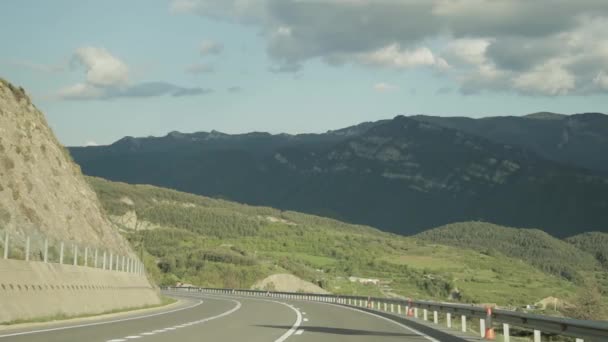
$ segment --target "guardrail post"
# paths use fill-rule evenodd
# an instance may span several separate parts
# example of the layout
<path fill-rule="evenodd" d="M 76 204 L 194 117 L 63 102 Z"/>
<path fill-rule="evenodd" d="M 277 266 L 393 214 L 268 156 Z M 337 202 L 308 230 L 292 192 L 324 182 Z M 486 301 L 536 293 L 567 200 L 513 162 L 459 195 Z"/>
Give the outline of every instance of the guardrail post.
<path fill-rule="evenodd" d="M 384 303 L 383 307 L 384 305 L 384 311 L 387 311 L 387 303 Z"/>
<path fill-rule="evenodd" d="M 434 318 L 433 316 L 434 324 L 438 324 L 438 313 L 439 312 L 435 311 L 433 313 Z"/>
<path fill-rule="evenodd" d="M 397 312 L 400 316 L 401 312 L 401 306 L 399 303 L 397 306 L 397 311 L 399 312 Z"/>
<path fill-rule="evenodd" d="M 77 266 L 77 259 L 78 249 L 77 245 L 74 244 L 73 249 L 74 253 L 73 264 L 75 266 Z"/>
<path fill-rule="evenodd" d="M 85 247 L 84 252 L 84 265 L 85 267 L 88 266 L 88 247 Z"/>
<path fill-rule="evenodd" d="M 447 327 L 450 328 L 452 327 L 451 317 L 451 313 L 447 313 L 446 316 Z"/>
<path fill-rule="evenodd" d="M 461 318 L 461 331 L 466 333 L 467 331 L 467 320 L 465 315 L 462 315 Z"/>
<path fill-rule="evenodd" d="M 483 338 L 484 338 L 485 334 L 485 319 L 481 318 L 483 319 L 480 319 L 480 337 Z"/>
<path fill-rule="evenodd" d="M 9 232 L 7 231 L 5 232 L 4 247 L 4 253 L 3 257 L 4 259 L 8 259 L 9 253 Z"/>
<path fill-rule="evenodd" d="M 394 305 L 392 302 L 390 305 L 390 312 L 393 313 L 394 311 Z"/>
<path fill-rule="evenodd" d="M 541 342 L 541 331 L 537 330 L 534 330 L 534 342 Z"/>
<path fill-rule="evenodd" d="M 30 260 L 30 238 L 31 237 L 27 236 L 26 241 L 25 262 Z"/>
<path fill-rule="evenodd" d="M 576 338 L 575 341 L 578 342 L 584 342 L 584 340 L 579 338 Z"/>
<path fill-rule="evenodd" d="M 428 311 L 429 310 L 425 309 L 423 311 L 423 317 L 424 321 L 427 321 L 428 319 Z"/>
<path fill-rule="evenodd" d="M 418 316 L 418 309 L 416 306 L 414 309 L 414 316 L 417 320 Z"/>
<path fill-rule="evenodd" d="M 64 254 L 64 244 L 62 241 L 60 244 L 60 264 L 63 264 Z"/>
<path fill-rule="evenodd" d="M 509 324 L 505 323 L 503 323 L 503 341 L 506 342 L 510 342 L 510 328 Z"/>
<path fill-rule="evenodd" d="M 112 271 L 113 261 L 113 254 L 111 251 L 109 254 L 109 261 L 108 266 L 109 264 L 109 270 Z"/>
<path fill-rule="evenodd" d="M 48 239 L 45 239 L 44 244 L 44 262 L 47 263 L 48 263 Z"/>

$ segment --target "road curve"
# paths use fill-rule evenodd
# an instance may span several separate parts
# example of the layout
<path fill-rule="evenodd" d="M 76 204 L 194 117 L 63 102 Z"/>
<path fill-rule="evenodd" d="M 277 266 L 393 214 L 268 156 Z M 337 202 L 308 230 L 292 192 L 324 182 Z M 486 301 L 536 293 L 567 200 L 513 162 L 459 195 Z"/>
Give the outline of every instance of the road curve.
<path fill-rule="evenodd" d="M 182 300 L 181 306 L 153 313 L 128 315 L 118 318 L 67 324 L 59 324 L 41 328 L 0 331 L 0 342 L 124 342 L 134 340 L 145 342 L 176 341 L 205 341 L 298 342 L 371 341 L 388 342 L 392 341 L 409 342 L 449 342 L 462 340 L 450 337 L 444 338 L 431 337 L 417 330 L 384 317 L 354 309 L 330 304 L 272 298 L 258 298 L 196 294 L 173 295 Z"/>

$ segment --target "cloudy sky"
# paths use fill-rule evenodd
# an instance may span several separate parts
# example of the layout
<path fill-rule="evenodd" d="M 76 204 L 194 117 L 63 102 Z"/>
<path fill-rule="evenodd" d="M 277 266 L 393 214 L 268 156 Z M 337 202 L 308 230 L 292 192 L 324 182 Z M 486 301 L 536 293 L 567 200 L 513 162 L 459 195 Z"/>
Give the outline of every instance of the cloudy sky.
<path fill-rule="evenodd" d="M 539 111 L 570 113 L 608 110 L 608 0 L 202 0 L 64 1 L 7 0 L 0 3 L 0 42 L 0 76 L 27 89 L 61 140 L 66 145 L 108 144 L 124 136 L 163 135 L 172 130 L 189 132 L 215 129 L 230 133 L 261 131 L 297 133 L 324 131 L 366 121 L 420 113 L 449 116 L 519 115 Z"/>

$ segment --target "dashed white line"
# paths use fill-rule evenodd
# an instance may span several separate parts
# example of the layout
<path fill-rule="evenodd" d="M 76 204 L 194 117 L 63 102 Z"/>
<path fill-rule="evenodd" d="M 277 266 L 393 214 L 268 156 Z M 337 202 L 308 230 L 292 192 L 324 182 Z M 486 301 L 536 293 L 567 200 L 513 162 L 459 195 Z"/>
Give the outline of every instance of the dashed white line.
<path fill-rule="evenodd" d="M 296 331 L 295 334 L 295 335 L 299 335 L 303 334 L 304 330 L 302 329 L 300 329 Z"/>
<path fill-rule="evenodd" d="M 304 322 L 308 322 L 310 320 L 308 318 L 304 318 L 303 320 Z"/>
<path fill-rule="evenodd" d="M 122 322 L 141 319 L 163 315 L 193 308 L 202 304 L 203 302 L 201 299 L 199 302 L 193 305 L 186 307 L 168 311 L 152 314 L 121 319 L 109 321 L 89 323 L 85 324 L 62 327 L 53 328 L 45 329 L 23 332 L 1 335 L 0 334 L 0 338 L 17 336 L 34 334 L 57 331 L 79 328 L 86 327 L 103 325 Z M 112 342 L 120 342 L 126 340 L 116 340 Z"/>
<path fill-rule="evenodd" d="M 144 336 L 148 336 L 169 331 L 173 331 L 190 325 L 203 323 L 209 321 L 226 316 L 240 309 L 242 305 L 241 302 L 234 300 L 230 300 L 237 304 L 235 307 L 221 314 L 203 319 L 196 321 L 190 322 L 183 324 L 162 329 L 149 332 L 145 332 L 138 335 L 133 335 L 127 336 L 122 339 L 116 339 L 105 341 L 108 342 L 120 342 L 127 341 L 127 339 L 138 339 Z"/>

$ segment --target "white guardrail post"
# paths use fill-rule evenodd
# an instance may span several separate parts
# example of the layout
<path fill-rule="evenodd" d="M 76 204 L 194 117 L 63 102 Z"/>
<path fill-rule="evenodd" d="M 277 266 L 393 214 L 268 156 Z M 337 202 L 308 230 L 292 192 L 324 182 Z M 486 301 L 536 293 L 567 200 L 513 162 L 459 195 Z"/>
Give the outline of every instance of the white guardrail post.
<path fill-rule="evenodd" d="M 8 229 L 5 233 L 4 246 L 4 252 L 3 259 L 8 259 L 9 255 L 9 234 Z"/>
<path fill-rule="evenodd" d="M 26 241 L 25 262 L 30 260 L 30 238 L 31 237 L 27 236 Z"/>
<path fill-rule="evenodd" d="M 48 263 L 48 239 L 45 239 L 44 244 L 44 263 Z"/>
<path fill-rule="evenodd" d="M 63 264 L 64 254 L 64 244 L 62 241 L 60 244 L 60 262 L 58 263 Z"/>

